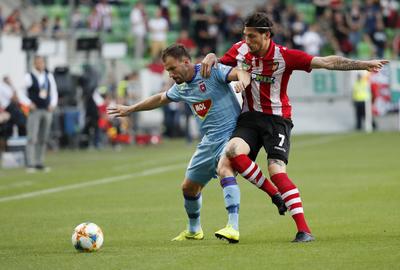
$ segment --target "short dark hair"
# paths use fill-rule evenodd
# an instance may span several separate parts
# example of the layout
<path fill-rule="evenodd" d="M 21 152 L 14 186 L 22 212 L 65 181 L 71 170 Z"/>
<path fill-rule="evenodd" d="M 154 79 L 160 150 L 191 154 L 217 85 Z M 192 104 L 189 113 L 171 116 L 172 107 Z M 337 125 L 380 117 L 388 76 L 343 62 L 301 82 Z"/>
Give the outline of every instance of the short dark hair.
<path fill-rule="evenodd" d="M 170 56 L 176 59 L 182 60 L 183 57 L 188 57 L 186 58 L 191 59 L 191 57 L 189 53 L 185 47 L 183 45 L 179 44 L 174 44 L 170 46 L 163 50 L 162 55 L 161 57 L 164 62 L 166 58 L 166 57 Z"/>
<path fill-rule="evenodd" d="M 255 27 L 257 32 L 262 33 L 270 32 L 270 37 L 273 37 L 274 34 L 272 30 L 273 24 L 273 22 L 269 19 L 267 14 L 262 12 L 257 12 L 250 15 L 245 19 L 244 26 L 247 27 Z"/>

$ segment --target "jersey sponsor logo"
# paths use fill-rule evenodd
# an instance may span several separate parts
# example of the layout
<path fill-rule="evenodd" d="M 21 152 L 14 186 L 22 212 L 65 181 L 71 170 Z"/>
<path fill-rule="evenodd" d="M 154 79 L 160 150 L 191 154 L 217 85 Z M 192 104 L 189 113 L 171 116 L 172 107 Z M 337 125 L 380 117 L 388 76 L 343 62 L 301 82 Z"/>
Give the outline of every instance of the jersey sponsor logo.
<path fill-rule="evenodd" d="M 193 102 L 192 106 L 196 114 L 202 119 L 204 119 L 209 111 L 211 107 L 212 104 L 212 100 L 210 99 L 208 99 L 200 102 L 194 103 Z"/>
<path fill-rule="evenodd" d="M 276 83 L 275 82 L 275 77 L 265 76 L 260 74 L 256 74 L 252 73 L 251 76 L 252 79 L 256 81 L 272 84 Z"/>
<path fill-rule="evenodd" d="M 205 92 L 206 90 L 206 86 L 204 81 L 200 81 L 198 85 L 199 85 L 199 88 L 201 92 Z"/>
<path fill-rule="evenodd" d="M 241 62 L 240 61 L 238 68 L 239 66 L 239 69 L 246 71 L 250 70 L 251 66 L 251 62 L 249 62 L 245 60 Z"/>

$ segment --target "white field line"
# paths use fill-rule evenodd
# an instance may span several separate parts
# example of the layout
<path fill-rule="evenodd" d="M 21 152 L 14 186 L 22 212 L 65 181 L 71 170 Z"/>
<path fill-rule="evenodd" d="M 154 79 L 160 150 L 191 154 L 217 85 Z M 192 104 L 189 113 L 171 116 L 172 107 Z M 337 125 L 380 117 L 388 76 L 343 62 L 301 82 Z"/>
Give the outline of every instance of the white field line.
<path fill-rule="evenodd" d="M 19 194 L 20 195 L 9 196 L 0 198 L 0 203 L 5 202 L 41 196 L 42 195 L 49 194 L 86 187 L 93 186 L 118 182 L 129 180 L 140 177 L 157 174 L 165 172 L 174 170 L 186 166 L 186 162 L 177 164 L 150 169 L 135 173 L 111 177 L 103 178 L 95 180 L 77 183 L 77 184 L 66 185 L 53 188 L 40 190 L 32 192 Z"/>
<path fill-rule="evenodd" d="M 111 177 L 103 178 L 95 180 L 88 181 L 75 184 L 61 186 L 53 188 L 47 189 L 16 195 L 4 197 L 0 197 L 0 203 L 5 202 L 41 196 L 42 195 L 50 194 L 84 187 L 93 186 L 118 182 L 124 181 L 139 177 L 156 174 L 164 172 L 171 171 L 183 167 L 187 165 L 186 163 L 181 163 L 173 165 L 158 168 L 146 170 L 140 172 Z M 326 137 L 299 142 L 294 145 L 296 148 L 309 147 L 307 146 L 320 145 L 325 144 L 330 142 L 349 138 L 350 136 L 328 136 Z"/>

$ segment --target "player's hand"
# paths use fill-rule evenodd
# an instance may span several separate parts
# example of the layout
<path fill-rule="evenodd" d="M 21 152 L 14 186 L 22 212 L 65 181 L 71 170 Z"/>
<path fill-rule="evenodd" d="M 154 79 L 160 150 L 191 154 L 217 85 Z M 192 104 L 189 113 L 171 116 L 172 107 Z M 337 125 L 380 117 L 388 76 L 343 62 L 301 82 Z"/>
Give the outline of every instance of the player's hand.
<path fill-rule="evenodd" d="M 205 58 L 202 60 L 201 65 L 200 73 L 202 77 L 207 78 L 210 76 L 212 66 L 216 66 L 218 62 L 218 60 L 215 54 L 213 53 L 208 53 Z"/>
<path fill-rule="evenodd" d="M 236 93 L 242 93 L 240 92 L 245 91 L 246 87 L 249 85 L 247 84 L 242 81 L 237 81 L 234 85 L 234 89 Z"/>
<path fill-rule="evenodd" d="M 366 61 L 367 66 L 366 69 L 367 70 L 370 72 L 377 72 L 382 69 L 384 65 L 389 63 L 389 61 L 387 60 L 369 60 L 371 61 Z"/>
<path fill-rule="evenodd" d="M 107 114 L 112 117 L 124 117 L 129 115 L 130 113 L 130 106 L 120 105 L 113 105 L 115 106 L 111 106 L 107 107 Z"/>

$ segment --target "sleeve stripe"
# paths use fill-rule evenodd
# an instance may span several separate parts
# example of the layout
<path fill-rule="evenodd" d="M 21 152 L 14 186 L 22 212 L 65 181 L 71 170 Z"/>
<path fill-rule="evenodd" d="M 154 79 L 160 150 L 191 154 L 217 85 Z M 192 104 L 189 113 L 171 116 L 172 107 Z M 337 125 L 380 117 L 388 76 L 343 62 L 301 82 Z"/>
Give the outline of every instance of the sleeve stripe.
<path fill-rule="evenodd" d="M 230 69 L 227 73 L 225 77 L 225 82 L 229 82 L 231 81 L 228 81 L 228 77 L 231 72 L 233 68 L 234 67 L 230 67 Z"/>

